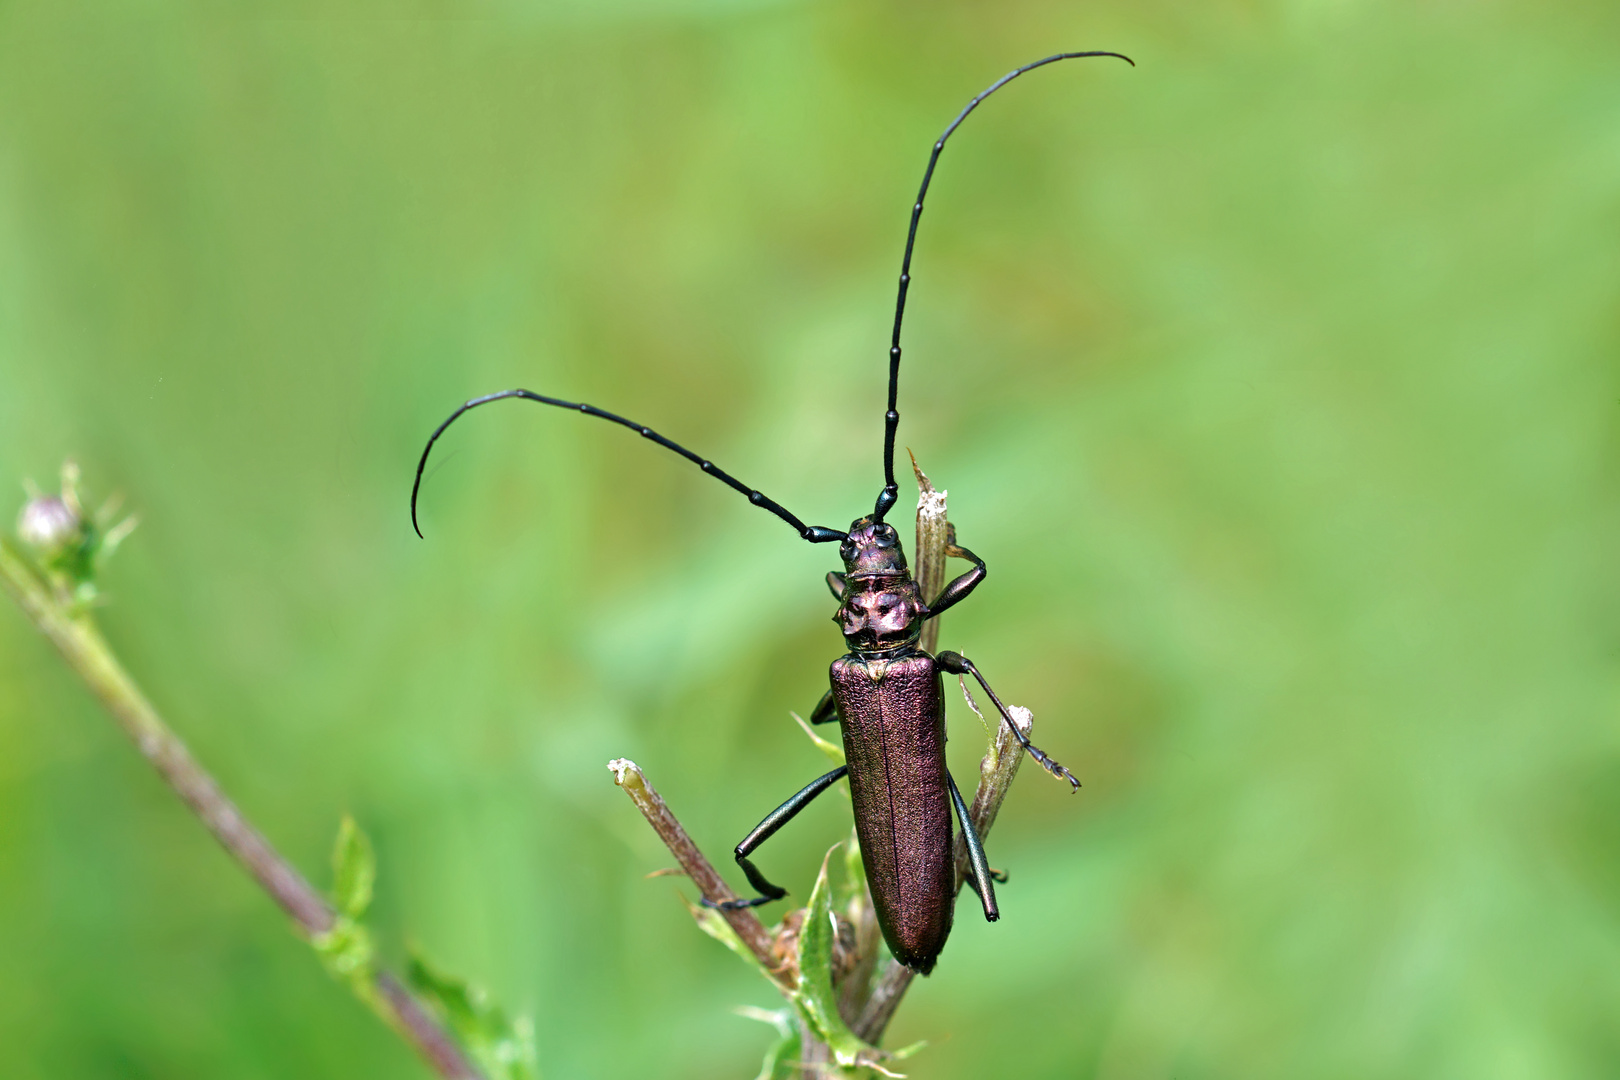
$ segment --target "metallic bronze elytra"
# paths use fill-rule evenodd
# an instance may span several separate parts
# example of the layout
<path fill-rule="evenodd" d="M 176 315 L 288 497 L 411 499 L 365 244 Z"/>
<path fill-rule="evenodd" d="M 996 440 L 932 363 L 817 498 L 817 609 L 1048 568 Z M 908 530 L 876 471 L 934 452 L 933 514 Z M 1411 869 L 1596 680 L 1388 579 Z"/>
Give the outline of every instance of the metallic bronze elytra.
<path fill-rule="evenodd" d="M 1105 56 L 1132 61 L 1116 52 L 1058 53 L 1011 71 L 971 100 L 935 142 L 911 214 L 902 265 L 889 358 L 888 398 L 884 421 L 884 482 L 871 515 L 853 521 L 848 531 L 808 525 L 778 503 L 741 482 L 697 454 L 637 422 L 589 405 L 514 388 L 465 401 L 432 433 L 418 463 L 411 498 L 411 522 L 420 536 L 416 507 L 426 463 L 436 440 L 465 411 L 497 400 L 517 398 L 579 412 L 621 425 L 685 458 L 791 526 L 809 543 L 839 542 L 844 571 L 828 573 L 827 583 L 840 604 L 835 616 L 850 651 L 830 666 L 830 688 L 812 713 L 811 724 L 840 721 L 847 763 L 816 779 L 768 815 L 735 849 L 736 861 L 760 896 L 731 903 L 749 907 L 782 898 L 787 892 L 764 877 L 748 856 L 822 792 L 847 775 L 868 883 L 883 936 L 897 960 L 925 976 L 932 970 L 950 932 L 956 887 L 951 820 L 953 807 L 965 840 L 972 872 L 967 880 L 980 897 L 987 921 L 999 919 L 991 871 L 962 797 L 946 766 L 942 674 L 973 675 L 1024 749 L 1050 773 L 1080 787 L 1071 773 L 1031 744 L 972 662 L 952 651 L 930 655 L 918 644 L 923 625 L 966 597 L 987 575 L 985 563 L 968 549 L 952 544 L 946 554 L 972 562 L 973 568 L 946 584 L 933 599 L 923 597 L 907 566 L 899 535 L 883 519 L 898 497 L 893 462 L 898 421 L 897 402 L 901 334 L 912 256 L 925 197 L 946 141 L 983 100 L 1023 73 L 1061 60 Z"/>

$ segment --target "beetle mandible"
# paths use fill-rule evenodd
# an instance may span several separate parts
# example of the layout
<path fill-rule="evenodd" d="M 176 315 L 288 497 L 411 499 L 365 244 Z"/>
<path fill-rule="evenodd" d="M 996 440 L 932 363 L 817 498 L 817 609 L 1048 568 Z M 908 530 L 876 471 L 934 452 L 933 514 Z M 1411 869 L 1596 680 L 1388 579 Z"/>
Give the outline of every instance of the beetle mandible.
<path fill-rule="evenodd" d="M 1053 775 L 1080 787 L 1074 775 L 1029 742 L 971 660 L 953 651 L 929 655 L 918 643 L 923 624 L 966 598 L 987 575 L 986 562 L 965 547 L 950 545 L 946 554 L 973 563 L 972 569 L 952 580 L 931 600 L 922 597 L 909 569 L 897 531 L 883 519 L 898 499 L 894 470 L 901 329 L 909 285 L 911 261 L 925 196 L 946 141 L 983 100 L 1020 75 L 1060 60 L 1108 56 L 1135 63 L 1118 52 L 1094 51 L 1056 54 L 1014 69 L 971 100 L 935 142 L 911 214 L 902 263 L 890 350 L 883 447 L 884 484 L 871 514 L 855 520 L 847 531 L 806 524 L 780 504 L 731 476 L 708 460 L 635 421 L 595 407 L 513 388 L 462 403 L 431 435 L 419 461 L 411 496 L 411 522 L 420 537 L 415 506 L 433 442 L 465 411 L 504 398 L 518 398 L 576 411 L 619 424 L 680 455 L 784 521 L 810 543 L 839 542 L 844 572 L 830 571 L 826 580 L 839 605 L 835 616 L 850 651 L 830 665 L 830 687 L 811 714 L 811 724 L 840 722 L 847 763 L 816 779 L 772 812 L 735 847 L 735 859 L 759 897 L 728 902 L 735 906 L 754 906 L 783 898 L 787 891 L 766 879 L 749 857 L 767 839 L 837 780 L 848 776 L 862 856 L 879 923 L 890 950 L 901 963 L 926 976 L 934 966 L 952 925 L 955 887 L 951 809 L 966 840 L 973 886 L 989 922 L 999 918 L 991 871 L 963 799 L 946 766 L 942 673 L 974 676 L 1028 754 Z"/>

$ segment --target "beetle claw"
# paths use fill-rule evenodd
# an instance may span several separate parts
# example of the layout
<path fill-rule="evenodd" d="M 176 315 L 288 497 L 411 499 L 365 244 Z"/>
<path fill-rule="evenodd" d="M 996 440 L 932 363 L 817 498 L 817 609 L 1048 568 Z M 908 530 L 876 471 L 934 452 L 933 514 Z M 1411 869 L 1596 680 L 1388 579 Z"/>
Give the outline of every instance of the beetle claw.
<path fill-rule="evenodd" d="M 703 907 L 723 911 L 732 911 L 743 910 L 759 906 L 773 901 L 782 897 L 759 896 L 751 899 L 737 898 L 717 903 L 705 897 L 699 897 L 699 904 Z"/>

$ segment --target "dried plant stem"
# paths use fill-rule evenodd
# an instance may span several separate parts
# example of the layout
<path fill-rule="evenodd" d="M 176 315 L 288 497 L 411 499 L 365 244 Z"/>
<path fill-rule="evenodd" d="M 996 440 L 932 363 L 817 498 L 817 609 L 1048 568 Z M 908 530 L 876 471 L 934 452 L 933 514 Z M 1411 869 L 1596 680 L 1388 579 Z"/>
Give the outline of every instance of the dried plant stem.
<path fill-rule="evenodd" d="M 728 909 L 719 905 L 738 898 L 702 852 L 637 765 L 629 759 L 619 758 L 607 763 L 617 783 L 631 799 L 708 903 L 714 906 L 783 994 L 791 997 L 796 988 L 792 976 L 780 964 L 772 949 L 772 936 L 750 908 Z M 801 1017 L 798 1021 L 801 1043 L 800 1063 L 810 1077 L 823 1075 L 832 1058 L 829 1048 Z"/>
<path fill-rule="evenodd" d="M 751 908 L 729 909 L 719 906 L 738 898 L 703 854 L 659 794 L 646 779 L 639 766 L 629 759 L 619 758 L 608 763 L 617 784 L 626 792 L 674 856 L 682 869 L 698 888 L 702 897 L 717 909 L 744 944 L 767 971 L 775 971 L 777 960 L 772 956 L 771 937 Z M 786 992 L 794 989 L 790 983 L 777 979 L 778 983 Z"/>
<path fill-rule="evenodd" d="M 946 549 L 954 545 L 954 533 L 947 519 L 946 492 L 936 490 L 918 464 L 914 455 L 908 450 L 919 490 L 919 498 L 916 519 L 916 535 L 914 576 L 921 596 L 928 602 L 935 600 L 946 582 Z M 931 653 L 936 652 L 939 633 L 939 619 L 931 618 L 924 623 L 919 641 L 922 650 Z"/>
<path fill-rule="evenodd" d="M 331 905 L 259 832 L 171 730 L 119 662 L 87 613 L 77 613 L 45 584 L 8 540 L 0 537 L 0 583 L 34 624 L 53 644 L 171 788 L 188 805 L 219 842 L 290 917 L 300 935 L 312 940 L 333 930 L 338 919 Z M 455 1080 L 480 1080 L 482 1074 L 470 1063 L 454 1039 L 393 975 L 378 971 L 371 992 L 357 995 L 441 1076 Z"/>

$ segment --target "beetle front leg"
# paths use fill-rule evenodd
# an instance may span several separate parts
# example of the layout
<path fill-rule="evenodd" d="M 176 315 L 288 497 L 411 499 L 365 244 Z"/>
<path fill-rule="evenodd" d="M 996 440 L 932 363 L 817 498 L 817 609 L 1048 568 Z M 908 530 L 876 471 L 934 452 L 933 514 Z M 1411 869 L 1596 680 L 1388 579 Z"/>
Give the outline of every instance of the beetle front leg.
<path fill-rule="evenodd" d="M 950 651 L 941 651 L 935 659 L 940 668 L 954 674 L 972 674 L 990 698 L 1006 724 L 1025 750 L 1044 768 L 1055 777 L 1068 780 L 1072 785 L 1072 790 L 1078 790 L 1081 785 L 1079 780 L 1068 770 L 1032 744 L 1026 736 L 1013 721 L 1006 707 L 985 680 L 974 664 L 961 654 Z"/>
<path fill-rule="evenodd" d="M 949 541 L 945 551 L 947 556 L 965 559 L 976 564 L 973 569 L 947 583 L 925 612 L 925 617 L 934 618 L 966 597 L 987 575 L 987 564 L 970 550 L 955 544 L 954 526 L 949 531 Z"/>
<path fill-rule="evenodd" d="M 830 571 L 825 578 L 832 595 L 836 599 L 842 601 L 846 586 L 846 574 L 836 571 Z"/>
<path fill-rule="evenodd" d="M 820 700 L 809 718 L 809 724 L 816 725 L 832 722 L 838 719 L 835 699 L 830 688 Z"/>
<path fill-rule="evenodd" d="M 847 774 L 847 766 L 839 766 L 806 786 L 764 818 L 734 849 L 735 859 L 750 883 L 761 895 L 752 899 L 737 899 L 713 905 L 706 899 L 702 900 L 703 906 L 713 906 L 727 911 L 757 906 L 785 897 L 788 891 L 767 880 L 747 856 L 754 851 L 830 786 Z"/>

